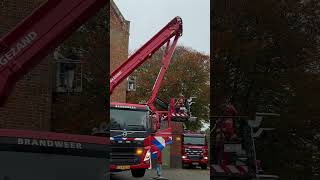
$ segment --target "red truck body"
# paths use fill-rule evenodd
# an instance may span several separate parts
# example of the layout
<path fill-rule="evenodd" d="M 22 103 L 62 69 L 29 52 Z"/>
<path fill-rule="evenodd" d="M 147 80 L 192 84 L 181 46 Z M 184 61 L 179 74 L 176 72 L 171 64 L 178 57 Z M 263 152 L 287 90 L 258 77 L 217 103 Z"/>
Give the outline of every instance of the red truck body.
<path fill-rule="evenodd" d="M 1 160 L 0 165 L 1 170 L 0 175 L 0 179 L 26 179 L 43 180 L 41 179 L 53 180 L 57 179 L 66 180 L 75 178 L 82 180 L 93 179 L 102 180 L 109 179 L 108 167 L 109 161 L 108 163 L 109 150 L 107 144 L 109 144 L 109 140 L 104 137 L 99 137 L 67 134 L 46 132 L 40 132 L 20 130 L 4 129 L 0 129 L 0 156 Z"/>
<path fill-rule="evenodd" d="M 4 103 L 14 85 L 22 76 L 28 72 L 44 58 L 52 49 L 56 47 L 67 37 L 90 17 L 107 4 L 108 0 L 49 0 L 43 4 L 28 17 L 0 40 L 0 103 Z M 144 62 L 157 50 L 166 44 L 166 50 L 163 59 L 163 63 L 153 89 L 152 94 L 144 110 L 138 112 L 138 118 L 142 111 L 145 118 L 143 125 L 142 135 L 134 134 L 135 138 L 144 138 L 142 145 L 143 149 L 141 151 L 140 145 L 134 148 L 134 153 L 140 154 L 137 161 L 129 167 L 132 170 L 136 169 L 143 170 L 150 167 L 150 164 L 142 158 L 141 154 L 151 156 L 147 148 L 159 151 L 159 147 L 165 146 L 170 136 L 171 111 L 157 111 L 153 104 L 162 81 L 167 70 L 178 40 L 182 34 L 182 22 L 181 18 L 177 17 L 171 21 L 160 31 L 118 68 L 111 73 L 110 82 L 110 95 L 116 86 Z M 148 124 L 156 124 L 156 128 L 160 129 L 159 123 L 160 119 L 165 119 L 168 123 L 168 127 L 163 130 L 152 130 L 152 126 L 147 127 Z M 123 144 L 118 141 L 116 142 L 111 135 L 110 139 L 113 143 L 112 148 L 119 148 L 120 152 L 124 149 L 132 149 L 132 146 L 123 148 Z M 126 108 L 120 107 L 120 104 L 115 104 L 115 109 L 120 110 L 134 107 L 135 110 L 139 109 L 140 105 L 135 105 L 125 104 Z M 116 134 L 120 131 L 122 137 L 125 134 L 126 143 L 135 143 L 134 141 L 130 141 L 127 136 L 128 131 L 125 129 L 120 130 L 115 130 Z M 111 164 L 111 170 L 119 168 L 121 170 L 128 167 L 117 164 Z M 137 177 L 142 176 L 141 171 L 134 171 L 133 175 Z M 139 133 L 142 127 L 137 124 L 133 124 Z M 119 151 L 111 151 L 111 160 L 115 160 L 114 152 Z M 28 134 L 20 135 L 28 140 Z M 130 121 L 131 117 L 128 117 L 124 122 Z M 52 140 L 45 141 L 45 136 L 41 143 L 47 142 Z M 32 141 L 36 146 L 37 140 Z M 72 135 L 66 135 L 65 139 Z M 155 147 L 155 142 L 159 143 Z M 137 113 L 130 110 L 129 112 Z M 55 135 L 48 135 L 51 137 Z"/>
<path fill-rule="evenodd" d="M 188 132 L 190 133 L 184 133 L 182 137 L 182 161 L 183 167 L 188 166 L 190 167 L 195 166 L 199 166 L 203 169 L 207 169 L 208 163 L 208 147 L 205 134 L 199 133 L 194 133 Z"/>
<path fill-rule="evenodd" d="M 135 169 L 148 169 L 150 166 L 151 145 L 147 138 L 151 133 L 151 128 L 148 122 L 144 122 L 145 126 L 141 129 L 133 127 L 127 126 L 125 131 L 119 126 L 114 123 L 119 121 L 119 125 L 121 122 L 120 118 L 124 118 L 128 115 L 133 118 L 137 113 L 137 116 L 145 115 L 146 120 L 150 120 L 148 117 L 150 113 L 150 109 L 145 105 L 138 104 L 120 103 L 111 103 L 110 112 L 111 110 L 111 119 L 113 119 L 114 124 L 111 124 L 110 131 L 111 149 L 110 170 L 113 172 Z M 131 121 L 132 124 L 138 124 L 143 122 L 135 118 L 136 122 Z M 123 117 L 119 117 L 122 113 L 124 116 Z"/>
<path fill-rule="evenodd" d="M 110 172 L 116 172 L 128 170 L 131 170 L 133 177 L 143 177 L 146 170 L 152 168 L 151 157 L 152 159 L 152 153 L 161 153 L 161 150 L 172 141 L 170 123 L 171 119 L 168 115 L 168 111 L 152 111 L 150 107 L 146 104 L 113 103 L 111 103 L 110 110 L 111 121 L 110 126 L 110 167 Z"/>
<path fill-rule="evenodd" d="M 172 142 L 171 131 L 171 122 L 174 109 L 174 101 L 171 102 L 171 107 L 164 111 L 159 111 L 154 105 L 155 100 L 166 72 L 168 68 L 179 38 L 182 36 L 182 20 L 180 17 L 176 17 L 164 27 L 140 48 L 134 53 L 122 64 L 111 73 L 110 80 L 110 93 L 112 93 L 114 89 L 136 69 L 145 62 L 158 50 L 164 45 L 166 46 L 165 52 L 163 56 L 161 67 L 157 78 L 155 81 L 152 91 L 151 96 L 145 105 L 113 102 L 111 103 L 110 112 L 111 119 L 110 126 L 111 152 L 111 165 L 110 167 L 111 171 L 116 171 L 131 170 L 133 177 L 143 177 L 147 168 L 151 168 L 151 157 L 153 153 L 161 154 L 161 150 L 169 143 Z"/>

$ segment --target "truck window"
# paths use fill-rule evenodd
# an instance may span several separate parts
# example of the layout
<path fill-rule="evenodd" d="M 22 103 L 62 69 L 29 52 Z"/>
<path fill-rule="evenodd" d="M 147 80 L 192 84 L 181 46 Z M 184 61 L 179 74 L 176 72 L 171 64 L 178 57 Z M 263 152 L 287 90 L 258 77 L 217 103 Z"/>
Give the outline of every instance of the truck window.
<path fill-rule="evenodd" d="M 184 139 L 184 141 L 183 141 L 185 145 L 191 144 L 189 145 L 205 145 L 205 138 L 203 137 L 199 137 L 185 136 Z"/>
<path fill-rule="evenodd" d="M 4 179 L 7 180 L 45 180 L 69 180 L 73 179 L 80 180 L 86 180 L 90 179 L 99 180 L 104 180 L 109 179 L 107 172 L 108 166 L 108 162 L 106 158 L 86 157 L 80 156 L 62 155 L 56 154 L 36 153 L 26 152 L 4 151 L 0 151 L 0 180 Z"/>
<path fill-rule="evenodd" d="M 150 125 L 149 118 L 149 112 L 146 110 L 140 110 L 120 109 L 112 109 L 110 110 L 111 124 L 111 130 L 122 130 L 141 131 L 146 131 L 148 130 Z"/>

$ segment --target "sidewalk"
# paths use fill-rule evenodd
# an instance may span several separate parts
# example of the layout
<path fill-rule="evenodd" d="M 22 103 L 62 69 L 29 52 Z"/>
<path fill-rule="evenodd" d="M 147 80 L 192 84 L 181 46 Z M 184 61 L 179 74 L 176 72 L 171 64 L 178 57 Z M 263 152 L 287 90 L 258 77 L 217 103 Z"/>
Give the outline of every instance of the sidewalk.
<path fill-rule="evenodd" d="M 163 169 L 163 176 L 169 179 L 170 180 L 209 180 L 210 178 L 210 171 L 208 170 L 194 169 Z M 137 180 L 137 179 L 132 177 L 130 171 L 126 171 L 128 172 L 115 173 L 111 176 L 111 180 Z M 154 177 L 156 177 L 156 172 L 153 170 L 148 170 L 144 178 L 140 178 L 139 180 L 150 180 Z"/>

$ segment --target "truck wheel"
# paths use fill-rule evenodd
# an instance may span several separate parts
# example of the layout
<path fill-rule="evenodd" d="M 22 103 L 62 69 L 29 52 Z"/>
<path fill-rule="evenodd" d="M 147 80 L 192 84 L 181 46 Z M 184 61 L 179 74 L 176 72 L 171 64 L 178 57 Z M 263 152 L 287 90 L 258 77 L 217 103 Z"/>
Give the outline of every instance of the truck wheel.
<path fill-rule="evenodd" d="M 132 176 L 136 178 L 139 178 L 144 177 L 146 170 L 147 169 L 132 169 L 131 172 Z"/>
<path fill-rule="evenodd" d="M 207 169 L 207 165 L 205 164 L 203 165 L 201 165 L 201 169 Z"/>

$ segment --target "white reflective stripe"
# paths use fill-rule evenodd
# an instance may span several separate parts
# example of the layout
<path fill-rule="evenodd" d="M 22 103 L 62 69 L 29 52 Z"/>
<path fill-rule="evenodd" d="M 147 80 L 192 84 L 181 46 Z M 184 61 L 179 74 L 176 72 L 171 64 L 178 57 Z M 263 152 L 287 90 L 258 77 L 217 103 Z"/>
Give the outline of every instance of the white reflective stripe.
<path fill-rule="evenodd" d="M 162 143 L 160 144 L 164 147 L 166 147 L 166 143 L 164 138 L 160 136 L 155 136 L 155 139 L 160 143 Z"/>
<path fill-rule="evenodd" d="M 141 141 L 145 139 L 146 138 L 136 138 L 133 140 L 136 140 Z"/>
<path fill-rule="evenodd" d="M 221 166 L 216 165 L 212 165 L 215 172 L 221 173 L 225 173 L 225 172 Z"/>
<path fill-rule="evenodd" d="M 145 138 L 134 138 L 134 140 L 141 141 L 145 140 Z M 116 139 L 122 140 L 126 140 L 129 138 L 118 138 Z M 115 140 L 115 138 L 114 137 L 110 137 L 110 140 Z"/>
<path fill-rule="evenodd" d="M 180 114 L 177 114 L 175 115 L 180 117 Z"/>
<path fill-rule="evenodd" d="M 172 116 L 176 116 L 174 112 L 172 115 Z"/>
<path fill-rule="evenodd" d="M 226 167 L 233 173 L 240 174 L 240 172 L 235 166 L 231 165 L 227 165 Z"/>

